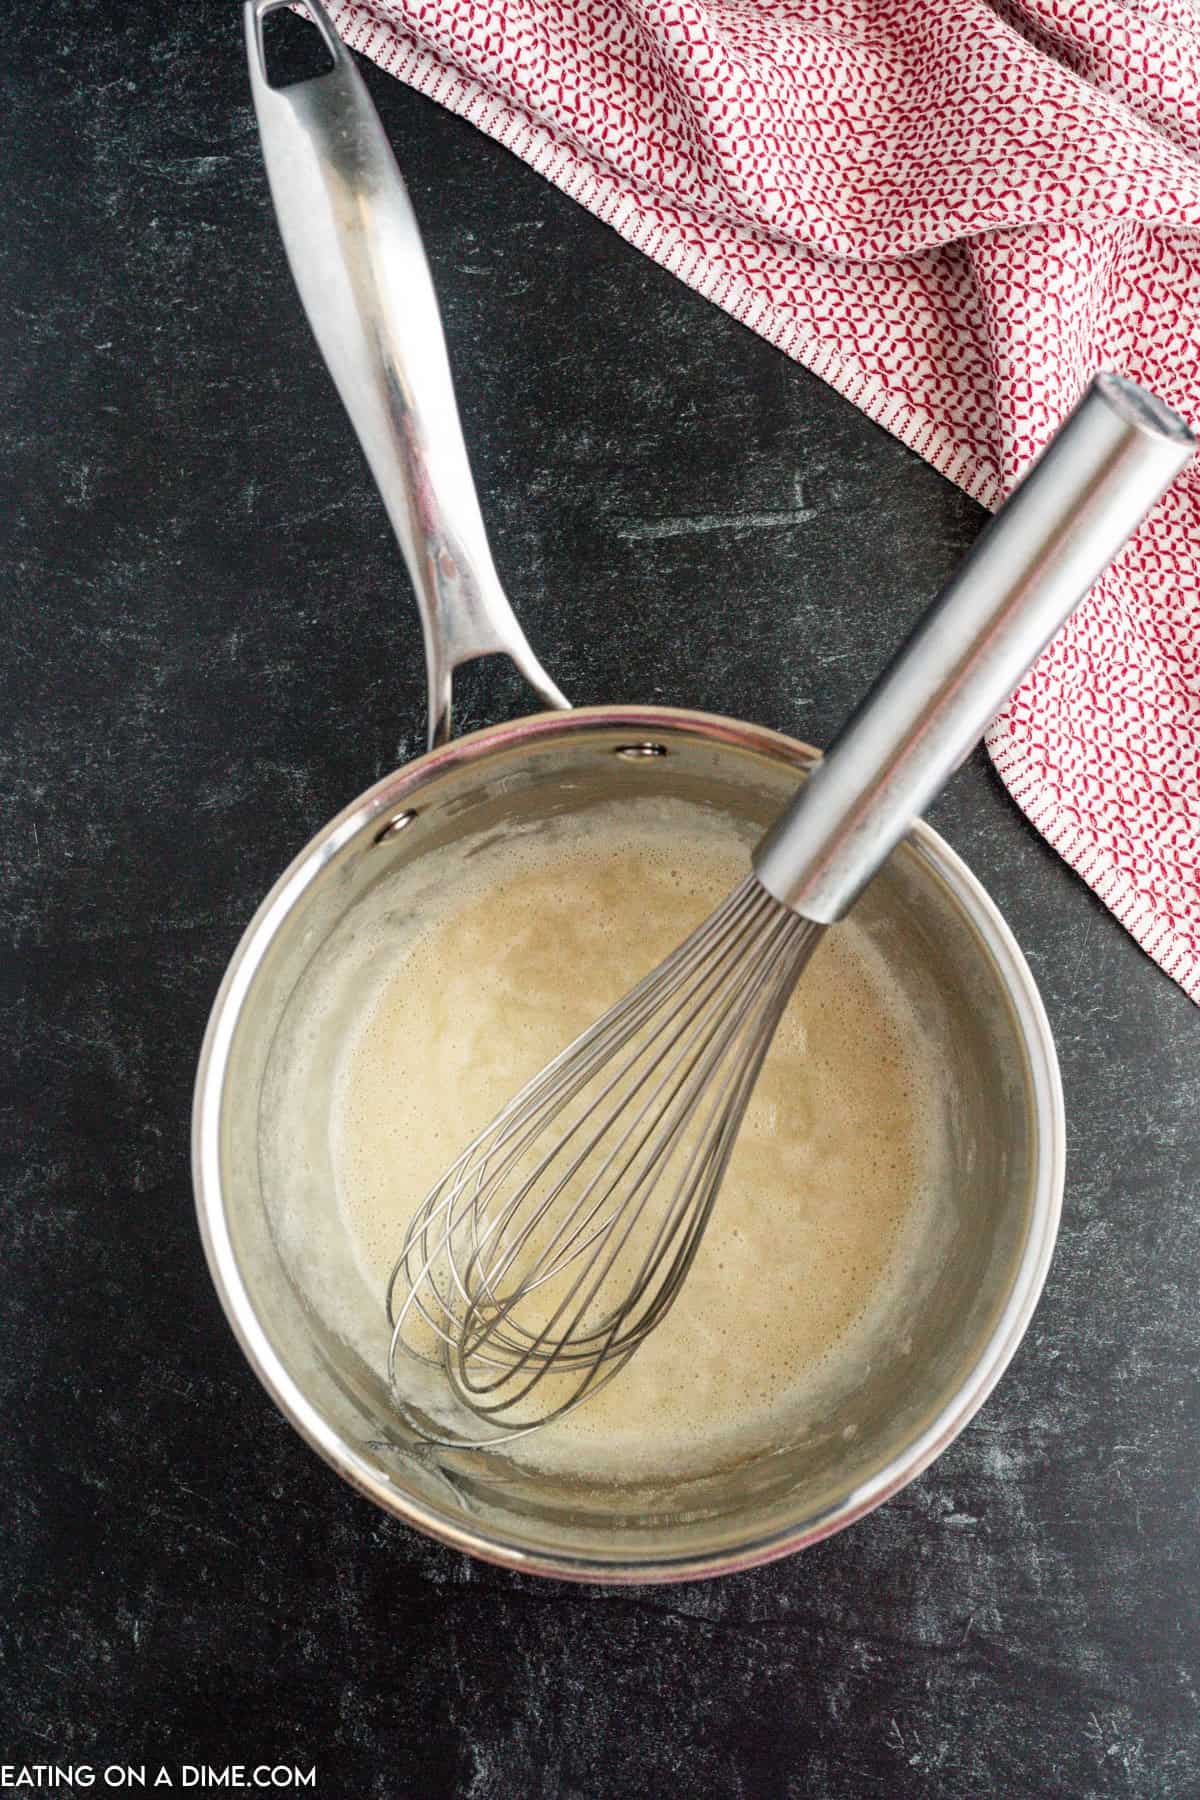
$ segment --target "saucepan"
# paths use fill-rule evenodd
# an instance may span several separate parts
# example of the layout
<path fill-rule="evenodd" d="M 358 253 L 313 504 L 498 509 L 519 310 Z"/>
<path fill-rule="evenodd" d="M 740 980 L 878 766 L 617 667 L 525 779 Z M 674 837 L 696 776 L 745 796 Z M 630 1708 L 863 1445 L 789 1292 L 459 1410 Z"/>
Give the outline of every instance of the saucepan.
<path fill-rule="evenodd" d="M 413 215 L 390 149 L 352 61 L 317 6 L 308 7 L 334 62 L 329 74 L 277 91 L 266 78 L 261 22 L 282 0 L 253 0 L 245 11 L 252 84 L 273 196 L 300 294 L 378 481 L 419 599 L 429 683 L 430 750 L 355 799 L 296 856 L 254 916 L 221 983 L 202 1050 L 194 1111 L 194 1174 L 200 1225 L 214 1284 L 250 1364 L 295 1429 L 349 1482 L 386 1511 L 454 1547 L 505 1565 L 560 1577 L 608 1582 L 688 1579 L 741 1568 L 802 1548 L 849 1524 L 915 1478 L 965 1426 L 1012 1358 L 1045 1281 L 1059 1218 L 1064 1166 L 1064 1110 L 1053 1042 L 1033 979 L 1014 938 L 982 886 L 934 831 L 919 823 L 889 857 L 858 912 L 940 1054 L 949 1169 L 945 1193 L 903 1335 L 862 1374 L 850 1434 L 837 1421 L 765 1456 L 671 1481 L 594 1484 L 535 1472 L 506 1452 L 440 1448 L 418 1439 L 392 1405 L 380 1362 L 332 1324 L 322 1298 L 358 1280 L 339 1220 L 324 1135 L 334 1054 L 304 1038 L 304 1001 L 329 943 L 416 882 L 449 879 L 464 842 L 479 846 L 595 807 L 652 798 L 700 803 L 740 838 L 757 834 L 779 813 L 817 756 L 807 745 L 752 723 L 662 706 L 620 705 L 571 709 L 528 645 L 494 572 L 462 442 L 436 303 Z M 452 673 L 464 661 L 494 652 L 508 654 L 549 710 L 450 740 Z M 271 1166 L 281 1097 L 301 1092 L 288 1133 L 301 1148 L 282 1191 Z"/>

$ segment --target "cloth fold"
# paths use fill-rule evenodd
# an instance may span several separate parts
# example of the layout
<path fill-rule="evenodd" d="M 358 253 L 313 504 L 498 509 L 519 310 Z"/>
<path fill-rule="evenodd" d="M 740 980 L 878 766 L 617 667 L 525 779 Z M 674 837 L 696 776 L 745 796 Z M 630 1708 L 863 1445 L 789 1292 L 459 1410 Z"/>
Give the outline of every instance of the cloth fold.
<path fill-rule="evenodd" d="M 994 0 L 422 0 L 332 4 L 345 41 L 504 144 L 662 264 L 822 377 L 988 507 L 998 504 L 1100 366 L 1120 368 L 1200 425 L 1200 14 L 1190 0 Z M 1041 660 L 987 738 L 996 769 L 1031 821 L 1193 999 L 1200 1001 L 1200 473 L 1189 469 Z"/>

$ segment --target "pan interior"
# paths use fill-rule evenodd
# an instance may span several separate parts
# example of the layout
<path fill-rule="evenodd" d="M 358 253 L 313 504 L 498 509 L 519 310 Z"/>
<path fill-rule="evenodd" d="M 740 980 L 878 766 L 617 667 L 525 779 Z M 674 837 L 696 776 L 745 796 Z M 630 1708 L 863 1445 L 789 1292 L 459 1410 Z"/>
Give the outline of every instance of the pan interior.
<path fill-rule="evenodd" d="M 378 793 L 359 825 L 304 886 L 256 968 L 231 1049 L 223 1104 L 222 1185 L 239 1266 L 258 1321 L 350 1473 L 423 1522 L 535 1558 L 631 1565 L 722 1555 L 818 1524 L 880 1478 L 955 1399 L 1010 1296 L 1031 1224 L 1038 1147 L 1028 1057 L 1006 984 L 958 890 L 919 843 L 900 847 L 855 914 L 939 1062 L 943 1177 L 905 1286 L 882 1324 L 876 1352 L 863 1360 L 854 1391 L 830 1396 L 827 1413 L 786 1442 L 707 1469 L 694 1461 L 669 1476 L 596 1481 L 530 1465 L 517 1450 L 450 1450 L 426 1446 L 397 1412 L 382 1377 L 387 1332 L 345 1231 L 330 1166 L 328 1121 L 340 1036 L 363 1004 L 369 964 L 331 1002 L 325 973 L 353 934 L 370 932 L 389 908 L 412 908 L 520 835 L 564 834 L 594 810 L 656 802 L 698 808 L 733 842 L 750 843 L 782 808 L 797 781 L 796 755 L 708 738 L 701 730 L 664 721 L 651 740 L 631 744 L 621 727 L 566 730 L 452 758 L 415 789 L 406 783 L 393 810 Z M 394 810 L 414 815 L 400 830 L 383 829 Z M 349 1317 L 374 1323 L 348 1332 Z"/>

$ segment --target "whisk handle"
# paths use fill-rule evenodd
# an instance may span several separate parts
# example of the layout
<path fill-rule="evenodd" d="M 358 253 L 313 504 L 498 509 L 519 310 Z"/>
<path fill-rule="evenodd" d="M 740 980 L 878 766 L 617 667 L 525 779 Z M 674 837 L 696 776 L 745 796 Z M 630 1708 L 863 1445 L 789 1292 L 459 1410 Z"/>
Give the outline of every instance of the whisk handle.
<path fill-rule="evenodd" d="M 779 900 L 814 922 L 831 923 L 844 915 L 892 849 L 964 759 L 1043 649 L 1197 449 L 1187 424 L 1153 395 L 1119 374 L 1102 373 L 983 532 L 966 560 L 846 724 L 787 810 L 768 832 L 753 855 L 757 879 Z"/>
<path fill-rule="evenodd" d="M 542 699 L 555 708 L 570 705 L 531 650 L 494 570 L 462 435 L 436 296 L 410 198 L 367 89 L 319 0 L 305 1 L 334 66 L 326 73 L 281 89 L 268 81 L 262 21 L 288 0 L 246 0 L 244 18 L 251 87 L 270 187 L 289 263 L 314 334 L 366 454 L 408 567 L 421 613 L 429 681 L 429 745 L 449 735 L 452 671 L 466 660 L 493 652 L 507 653 Z"/>

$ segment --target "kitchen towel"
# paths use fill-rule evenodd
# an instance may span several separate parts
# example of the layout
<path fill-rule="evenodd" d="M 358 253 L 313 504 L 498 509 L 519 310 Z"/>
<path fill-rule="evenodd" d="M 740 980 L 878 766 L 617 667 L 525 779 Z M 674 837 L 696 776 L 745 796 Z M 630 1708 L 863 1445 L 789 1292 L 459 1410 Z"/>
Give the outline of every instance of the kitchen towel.
<path fill-rule="evenodd" d="M 1120 368 L 1200 424 L 1200 11 L 1191 0 L 757 0 L 333 0 L 332 15 L 349 44 L 500 141 L 674 273 L 822 377 L 981 502 L 995 507 L 1100 366 Z M 987 738 L 997 770 L 1029 818 L 1171 976 L 1200 1002 L 1200 474 L 1189 470 L 1038 664 Z"/>

